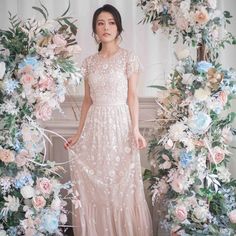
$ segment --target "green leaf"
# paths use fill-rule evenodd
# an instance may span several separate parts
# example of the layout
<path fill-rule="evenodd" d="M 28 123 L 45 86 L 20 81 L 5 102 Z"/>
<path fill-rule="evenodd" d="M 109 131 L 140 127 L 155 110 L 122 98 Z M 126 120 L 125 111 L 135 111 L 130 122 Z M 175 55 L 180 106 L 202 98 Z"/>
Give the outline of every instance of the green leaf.
<path fill-rule="evenodd" d="M 46 14 L 48 18 L 49 14 L 47 8 L 43 5 L 41 1 L 40 2 L 41 7 L 42 6 L 46 13 Z"/>
<path fill-rule="evenodd" d="M 43 10 L 41 8 L 33 6 L 32 8 L 38 11 L 42 14 L 46 21 L 47 21 L 47 16 Z"/>
<path fill-rule="evenodd" d="M 151 88 L 156 88 L 160 90 L 167 90 L 167 88 L 163 86 L 155 85 L 149 85 L 151 86 L 147 86 Z"/>
<path fill-rule="evenodd" d="M 143 174 L 143 179 L 144 181 L 148 179 L 152 178 L 153 175 L 151 170 L 145 169 L 144 173 Z"/>
<path fill-rule="evenodd" d="M 65 12 L 61 15 L 62 17 L 66 15 L 68 12 L 70 8 L 70 0 L 68 2 L 68 7 Z"/>

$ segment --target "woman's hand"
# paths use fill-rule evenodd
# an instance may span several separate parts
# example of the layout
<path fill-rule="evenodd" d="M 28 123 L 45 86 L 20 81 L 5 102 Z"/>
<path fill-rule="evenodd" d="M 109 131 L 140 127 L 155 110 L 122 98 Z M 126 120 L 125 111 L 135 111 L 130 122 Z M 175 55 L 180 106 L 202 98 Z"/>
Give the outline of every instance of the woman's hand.
<path fill-rule="evenodd" d="M 144 137 L 140 134 L 139 130 L 135 129 L 133 132 L 134 138 L 135 143 L 137 148 L 139 149 L 143 149 L 146 148 L 147 144 L 147 143 Z"/>
<path fill-rule="evenodd" d="M 67 149 L 71 148 L 72 146 L 76 144 L 79 139 L 79 135 L 78 134 L 74 135 L 66 140 L 68 141 L 64 143 L 64 148 Z"/>

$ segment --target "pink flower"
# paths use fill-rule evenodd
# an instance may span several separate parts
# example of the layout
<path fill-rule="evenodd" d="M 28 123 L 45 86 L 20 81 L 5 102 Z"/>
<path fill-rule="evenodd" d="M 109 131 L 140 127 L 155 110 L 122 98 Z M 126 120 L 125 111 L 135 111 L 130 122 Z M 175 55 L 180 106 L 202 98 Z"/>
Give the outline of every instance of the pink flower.
<path fill-rule="evenodd" d="M 55 85 L 54 81 L 52 77 L 47 76 L 45 77 L 40 79 L 38 85 L 39 85 L 39 89 L 42 90 L 47 90 L 45 89 L 49 90 L 52 90 L 55 86 Z"/>
<path fill-rule="evenodd" d="M 41 120 L 45 121 L 50 119 L 52 114 L 52 108 L 47 104 L 49 103 L 40 103 L 36 105 L 35 110 L 35 115 L 37 119 L 41 119 Z"/>
<path fill-rule="evenodd" d="M 30 74 L 23 74 L 23 75 L 20 80 L 24 87 L 25 86 L 33 86 L 31 85 L 35 84 L 35 78 Z"/>
<path fill-rule="evenodd" d="M 30 156 L 28 151 L 23 149 L 24 150 L 19 151 L 21 152 L 17 154 L 15 160 L 16 163 L 18 167 L 22 167 L 23 166 L 28 162 L 27 158 L 31 157 Z"/>
<path fill-rule="evenodd" d="M 206 24 L 209 20 L 209 16 L 207 11 L 206 8 L 202 7 L 200 9 L 195 12 L 195 21 L 200 24 L 202 25 Z"/>
<path fill-rule="evenodd" d="M 58 34 L 54 35 L 53 39 L 53 43 L 58 47 L 65 47 L 67 44 L 67 42 L 62 35 Z"/>
<path fill-rule="evenodd" d="M 232 210 L 228 215 L 228 216 L 230 220 L 233 224 L 236 224 L 236 209 Z"/>
<path fill-rule="evenodd" d="M 181 30 L 187 30 L 188 26 L 188 21 L 183 17 L 177 17 L 176 22 L 177 27 Z"/>
<path fill-rule="evenodd" d="M 158 28 L 159 30 L 160 24 L 159 26 L 159 21 L 155 20 L 156 21 L 152 21 L 152 28 L 151 28 L 153 32 L 157 32 Z"/>
<path fill-rule="evenodd" d="M 225 91 L 220 91 L 219 93 L 219 97 L 218 97 L 222 105 L 225 106 L 226 102 L 227 104 L 228 98 L 228 93 Z"/>
<path fill-rule="evenodd" d="M 13 162 L 15 158 L 14 159 L 14 154 L 11 150 L 5 149 L 0 149 L 0 160 L 6 163 Z"/>
<path fill-rule="evenodd" d="M 208 157 L 211 163 L 219 164 L 220 163 L 224 160 L 225 156 L 225 151 L 221 148 L 217 146 L 213 148 L 212 151 L 212 156 L 209 152 L 209 156 Z"/>
<path fill-rule="evenodd" d="M 175 217 L 181 222 L 183 222 L 187 217 L 187 210 L 185 206 L 177 206 L 175 210 Z"/>
<path fill-rule="evenodd" d="M 176 192 L 178 193 L 182 193 L 184 189 L 183 182 L 182 178 L 177 176 L 178 175 L 175 175 L 173 180 L 170 185 L 171 185 L 172 189 Z"/>
<path fill-rule="evenodd" d="M 32 202 L 35 209 L 38 210 L 42 208 L 46 205 L 46 201 L 44 197 L 42 196 L 35 196 L 37 197 L 33 197 Z"/>
<path fill-rule="evenodd" d="M 42 194 L 46 194 L 47 195 L 51 194 L 53 187 L 52 189 L 52 185 L 50 181 L 50 180 L 44 177 L 45 178 L 39 178 L 37 181 L 37 190 L 39 190 Z"/>

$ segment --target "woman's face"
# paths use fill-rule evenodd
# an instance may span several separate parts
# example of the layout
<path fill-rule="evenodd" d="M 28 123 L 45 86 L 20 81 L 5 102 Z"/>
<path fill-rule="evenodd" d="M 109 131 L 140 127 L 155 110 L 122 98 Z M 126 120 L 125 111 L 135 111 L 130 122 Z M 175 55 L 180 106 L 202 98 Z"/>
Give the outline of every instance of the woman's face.
<path fill-rule="evenodd" d="M 115 40 L 118 34 L 117 27 L 116 23 L 112 15 L 113 14 L 111 14 L 107 12 L 101 12 L 98 16 L 96 23 L 96 33 L 99 39 L 102 43 L 107 43 Z"/>

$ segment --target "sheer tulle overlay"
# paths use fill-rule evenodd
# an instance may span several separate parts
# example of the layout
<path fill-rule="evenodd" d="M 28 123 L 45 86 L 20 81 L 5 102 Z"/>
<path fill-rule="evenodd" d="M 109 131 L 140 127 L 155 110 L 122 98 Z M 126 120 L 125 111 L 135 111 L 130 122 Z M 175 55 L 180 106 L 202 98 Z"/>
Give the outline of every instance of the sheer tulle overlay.
<path fill-rule="evenodd" d="M 134 144 L 131 129 L 131 122 L 129 109 L 126 103 L 127 97 L 127 78 L 133 73 L 137 73 L 140 67 L 139 63 L 135 55 L 123 49 L 119 49 L 117 53 L 108 59 L 101 57 L 98 53 L 86 59 L 83 64 L 83 72 L 85 77 L 88 81 L 93 102 L 88 112 L 86 120 L 82 134 L 78 142 L 69 154 L 71 160 L 71 171 L 72 179 L 76 181 L 75 188 L 79 193 L 82 206 L 74 210 L 73 224 L 78 227 L 74 228 L 75 236 L 152 236 L 152 231 L 151 218 L 145 198 L 142 180 L 140 159 L 139 152 Z"/>

